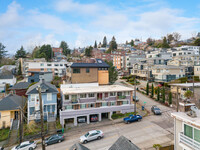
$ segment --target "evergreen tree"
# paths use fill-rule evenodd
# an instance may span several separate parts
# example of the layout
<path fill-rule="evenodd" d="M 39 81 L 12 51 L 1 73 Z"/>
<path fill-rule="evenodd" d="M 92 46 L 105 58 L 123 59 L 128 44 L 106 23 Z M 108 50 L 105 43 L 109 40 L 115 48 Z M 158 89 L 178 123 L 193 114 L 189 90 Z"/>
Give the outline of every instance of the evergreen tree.
<path fill-rule="evenodd" d="M 18 71 L 18 75 L 22 75 L 21 66 L 21 61 L 19 61 L 19 66 Z"/>
<path fill-rule="evenodd" d="M 146 95 L 149 95 L 149 83 L 147 81 L 146 90 Z"/>
<path fill-rule="evenodd" d="M 103 41 L 102 47 L 106 47 L 107 45 L 107 40 L 106 36 L 104 36 Z"/>
<path fill-rule="evenodd" d="M 51 45 L 47 44 L 48 45 L 44 45 L 38 50 L 37 54 L 37 58 L 44 58 L 48 61 L 51 59 L 53 54 L 52 51 Z"/>
<path fill-rule="evenodd" d="M 15 55 L 15 57 L 16 59 L 21 58 L 26 58 L 26 52 L 23 47 L 22 45 L 21 48 L 18 50 L 17 51 Z"/>
<path fill-rule="evenodd" d="M 152 82 L 151 92 L 151 96 L 153 99 L 154 95 L 154 86 Z"/>
<path fill-rule="evenodd" d="M 67 56 L 68 55 L 71 53 L 71 50 L 70 50 L 68 45 L 67 42 L 63 41 L 61 41 L 60 46 L 61 49 L 62 47 L 63 51 L 63 55 Z"/>
<path fill-rule="evenodd" d="M 2 59 L 5 55 L 6 57 L 7 50 L 6 52 L 5 47 L 1 42 L 0 44 L 0 65 L 2 60 Z"/>
<path fill-rule="evenodd" d="M 157 92 L 157 101 L 161 100 L 160 99 L 160 87 L 158 87 Z"/>
<path fill-rule="evenodd" d="M 112 62 L 111 61 L 109 62 L 106 60 L 105 62 L 110 66 L 108 70 L 109 72 L 109 82 L 112 84 L 117 80 L 118 76 L 118 72 L 115 67 L 114 67 Z"/>
<path fill-rule="evenodd" d="M 171 106 L 172 102 L 172 93 L 170 91 L 168 98 L 169 96 L 169 100 L 168 101 Z"/>
<path fill-rule="evenodd" d="M 90 47 L 86 48 L 85 51 L 85 56 L 90 57 L 91 57 L 91 55 L 93 48 L 91 45 Z"/>
<path fill-rule="evenodd" d="M 95 39 L 94 49 L 95 48 L 97 48 L 97 43 Z"/>
<path fill-rule="evenodd" d="M 194 43 L 195 46 L 200 46 L 200 38 L 199 38 L 195 40 Z"/>
<path fill-rule="evenodd" d="M 163 39 L 162 48 L 170 48 L 169 43 L 168 45 L 167 38 L 165 36 Z"/>
<path fill-rule="evenodd" d="M 133 38 L 130 43 L 130 44 L 133 48 L 134 44 Z"/>
<path fill-rule="evenodd" d="M 165 87 L 163 85 L 162 94 L 162 102 L 165 103 Z"/>
<path fill-rule="evenodd" d="M 109 47 L 109 51 L 110 53 L 115 50 L 117 49 L 117 44 L 114 36 L 113 36 L 111 41 L 110 42 Z"/>

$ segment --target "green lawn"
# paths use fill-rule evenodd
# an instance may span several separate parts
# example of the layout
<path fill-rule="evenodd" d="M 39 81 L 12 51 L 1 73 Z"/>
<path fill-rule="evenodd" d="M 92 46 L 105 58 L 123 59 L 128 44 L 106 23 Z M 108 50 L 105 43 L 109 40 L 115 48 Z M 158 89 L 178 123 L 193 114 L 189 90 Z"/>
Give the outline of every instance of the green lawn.
<path fill-rule="evenodd" d="M 6 129 L 0 129 L 0 141 L 3 141 L 7 139 L 9 134 L 9 128 L 4 128 Z"/>
<path fill-rule="evenodd" d="M 129 113 L 121 114 L 123 113 L 115 114 L 112 115 L 112 119 L 117 119 L 127 117 L 131 114 L 134 114 L 134 112 L 129 112 L 131 113 Z M 136 112 L 136 114 L 137 114 L 137 113 Z"/>
<path fill-rule="evenodd" d="M 29 124 L 24 124 L 24 136 L 37 134 L 41 132 L 41 124 L 39 123 L 31 123 Z M 44 129 L 46 132 L 47 128 L 47 124 L 45 121 L 44 125 Z"/>

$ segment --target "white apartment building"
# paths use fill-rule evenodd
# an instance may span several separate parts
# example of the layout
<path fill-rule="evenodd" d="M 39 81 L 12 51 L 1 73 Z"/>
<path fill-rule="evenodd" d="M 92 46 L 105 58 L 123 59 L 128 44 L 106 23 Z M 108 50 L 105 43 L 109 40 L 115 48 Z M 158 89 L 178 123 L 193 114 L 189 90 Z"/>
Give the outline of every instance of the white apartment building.
<path fill-rule="evenodd" d="M 62 77 L 66 74 L 66 69 L 68 66 L 69 62 L 27 62 L 26 65 L 26 69 L 25 67 L 26 73 L 26 75 L 28 75 L 28 71 L 38 71 L 49 72 L 53 72 L 53 76 L 57 76 Z"/>
<path fill-rule="evenodd" d="M 184 45 L 179 48 L 181 48 L 188 49 L 186 50 L 193 51 L 195 55 L 199 55 L 200 53 L 200 46 L 194 46 Z"/>
<path fill-rule="evenodd" d="M 198 117 L 193 117 L 189 116 L 184 112 L 175 112 L 170 115 L 174 118 L 174 150 L 200 150 L 200 116 L 199 111 L 198 109 L 197 116 Z"/>

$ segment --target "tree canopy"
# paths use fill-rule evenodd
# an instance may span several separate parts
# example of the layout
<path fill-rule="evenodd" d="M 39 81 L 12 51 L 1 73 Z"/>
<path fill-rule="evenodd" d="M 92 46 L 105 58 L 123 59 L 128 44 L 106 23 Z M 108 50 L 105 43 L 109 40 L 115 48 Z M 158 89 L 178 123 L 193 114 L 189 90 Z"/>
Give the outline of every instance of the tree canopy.
<path fill-rule="evenodd" d="M 102 47 L 106 47 L 107 45 L 107 40 L 106 36 L 104 36 L 103 41 Z"/>
<path fill-rule="evenodd" d="M 104 61 L 111 67 L 108 69 L 109 73 L 109 82 L 112 84 L 116 81 L 118 77 L 118 73 L 115 67 L 114 67 L 112 62 L 110 61 L 106 61 L 108 60 Z"/>
<path fill-rule="evenodd" d="M 17 51 L 15 55 L 16 60 L 17 59 L 20 58 L 26 58 L 26 54 L 27 54 L 22 45 L 21 48 L 18 50 Z"/>
<path fill-rule="evenodd" d="M 2 58 L 6 56 L 7 50 L 6 52 L 5 47 L 1 42 L 0 45 L 0 63 L 1 65 Z"/>
<path fill-rule="evenodd" d="M 195 46 L 200 46 L 200 38 L 199 38 L 195 40 L 194 43 Z"/>
<path fill-rule="evenodd" d="M 185 96 L 188 100 L 189 99 L 193 96 L 193 92 L 189 90 L 187 90 L 184 94 L 184 98 Z"/>
<path fill-rule="evenodd" d="M 168 45 L 167 38 L 165 36 L 163 39 L 162 48 L 170 48 L 169 43 Z"/>
<path fill-rule="evenodd" d="M 52 51 L 51 45 L 47 44 L 48 45 L 44 45 L 37 49 L 33 52 L 34 54 L 33 53 L 33 58 L 44 58 L 48 61 L 51 59 L 53 54 Z"/>
<path fill-rule="evenodd" d="M 67 42 L 63 41 L 61 41 L 60 46 L 60 48 L 64 49 L 63 50 L 63 54 L 66 56 L 70 54 L 71 52 L 71 50 L 70 50 L 68 45 Z"/>
<path fill-rule="evenodd" d="M 108 50 L 110 54 L 112 52 L 110 51 L 115 51 L 117 48 L 117 44 L 114 36 L 113 35 L 112 39 L 109 44 L 109 50 Z"/>
<path fill-rule="evenodd" d="M 95 48 L 97 48 L 97 43 L 95 39 L 94 49 Z"/>
<path fill-rule="evenodd" d="M 90 57 L 91 57 L 91 55 L 93 48 L 91 45 L 89 48 L 88 46 L 85 50 L 85 56 Z"/>

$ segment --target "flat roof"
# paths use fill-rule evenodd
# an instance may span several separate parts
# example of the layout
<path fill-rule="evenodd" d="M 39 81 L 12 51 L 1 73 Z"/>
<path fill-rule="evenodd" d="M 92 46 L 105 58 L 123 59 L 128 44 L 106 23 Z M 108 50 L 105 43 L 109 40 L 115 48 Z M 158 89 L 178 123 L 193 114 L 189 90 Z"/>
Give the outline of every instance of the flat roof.
<path fill-rule="evenodd" d="M 171 113 L 171 115 L 172 117 L 182 121 L 186 123 L 190 124 L 198 128 L 200 128 L 200 110 L 197 114 L 197 117 L 195 118 L 193 118 L 189 116 L 184 112 L 175 112 Z"/>
<path fill-rule="evenodd" d="M 106 85 L 108 86 L 104 86 L 90 87 L 82 87 L 66 88 L 62 88 L 62 89 L 63 94 L 72 94 L 87 93 L 95 93 L 110 92 L 125 91 L 132 91 L 135 89 L 119 85 Z"/>
<path fill-rule="evenodd" d="M 170 84 L 168 85 L 179 87 L 193 87 L 193 83 L 179 83 L 175 84 Z M 194 87 L 200 87 L 200 83 L 194 83 Z"/>

